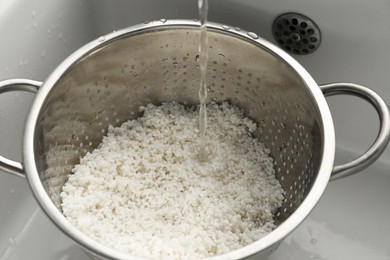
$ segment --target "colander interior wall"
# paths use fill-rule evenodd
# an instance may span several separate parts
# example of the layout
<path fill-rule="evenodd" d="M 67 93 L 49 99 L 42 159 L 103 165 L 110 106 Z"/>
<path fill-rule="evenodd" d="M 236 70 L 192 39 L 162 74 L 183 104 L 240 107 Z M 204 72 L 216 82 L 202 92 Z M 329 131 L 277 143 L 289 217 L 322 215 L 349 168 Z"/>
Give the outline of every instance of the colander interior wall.
<path fill-rule="evenodd" d="M 73 167 L 83 155 L 97 147 L 105 134 L 109 125 L 119 126 L 124 122 L 139 116 L 139 107 L 149 103 L 160 104 L 161 102 L 174 100 L 189 105 L 198 104 L 199 71 L 198 62 L 198 53 L 199 31 L 197 27 L 161 27 L 161 29 L 140 31 L 109 40 L 96 49 L 87 53 L 70 67 L 57 81 L 52 87 L 42 106 L 36 126 L 34 150 L 39 174 L 46 191 L 56 206 L 61 210 L 59 194 Z M 208 74 L 209 100 L 222 101 L 226 100 L 244 109 L 246 114 L 257 122 L 258 128 L 255 135 L 271 149 L 277 176 L 286 192 L 284 204 L 275 215 L 276 220 L 280 223 L 291 215 L 301 203 L 310 190 L 316 176 L 323 147 L 322 124 L 316 103 L 306 84 L 293 69 L 276 55 L 263 47 L 231 33 L 218 30 L 209 30 L 209 51 Z"/>

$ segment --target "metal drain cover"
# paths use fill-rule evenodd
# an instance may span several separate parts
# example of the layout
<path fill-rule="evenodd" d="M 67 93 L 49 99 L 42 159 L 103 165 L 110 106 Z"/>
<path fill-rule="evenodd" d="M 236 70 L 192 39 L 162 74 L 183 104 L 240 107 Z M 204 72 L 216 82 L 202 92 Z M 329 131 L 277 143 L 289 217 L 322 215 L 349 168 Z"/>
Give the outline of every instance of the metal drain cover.
<path fill-rule="evenodd" d="M 319 47 L 321 40 L 321 36 L 320 31 L 317 25 L 309 18 L 301 14 L 295 13 L 287 13 L 281 15 L 275 19 L 274 23 L 272 28 L 273 34 L 278 44 L 285 50 L 291 53 L 295 54 L 304 55 L 309 54 L 313 52 Z"/>

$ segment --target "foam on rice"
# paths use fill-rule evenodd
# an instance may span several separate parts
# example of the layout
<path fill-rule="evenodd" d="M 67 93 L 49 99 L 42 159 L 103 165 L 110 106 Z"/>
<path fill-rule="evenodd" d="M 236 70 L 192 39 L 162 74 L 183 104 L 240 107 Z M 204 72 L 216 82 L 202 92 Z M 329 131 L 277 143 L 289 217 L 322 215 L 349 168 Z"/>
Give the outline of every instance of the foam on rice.
<path fill-rule="evenodd" d="M 222 254 L 244 246 L 261 238 L 275 228 L 273 214 L 282 204 L 284 192 L 275 177 L 272 159 L 269 155 L 269 150 L 252 134 L 256 129 L 256 124 L 244 116 L 241 110 L 227 103 L 217 104 L 211 102 L 208 106 L 207 148 L 209 152 L 209 160 L 200 163 L 197 157 L 199 138 L 199 113 L 195 107 L 189 108 L 171 101 L 160 106 L 149 105 L 141 108 L 143 116 L 137 119 L 126 122 L 120 127 L 110 127 L 100 146 L 92 152 L 85 155 L 74 169 L 61 194 L 63 213 L 70 222 L 87 235 L 103 244 L 119 251 L 134 255 L 162 259 L 189 259 L 202 258 Z"/>

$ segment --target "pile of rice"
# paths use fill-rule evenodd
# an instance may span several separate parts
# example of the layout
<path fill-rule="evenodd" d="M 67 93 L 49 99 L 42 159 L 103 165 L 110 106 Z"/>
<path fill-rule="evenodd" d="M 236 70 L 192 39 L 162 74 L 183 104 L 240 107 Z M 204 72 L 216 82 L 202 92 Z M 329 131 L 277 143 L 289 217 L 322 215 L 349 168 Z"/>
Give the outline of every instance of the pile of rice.
<path fill-rule="evenodd" d="M 275 178 L 273 162 L 268 149 L 252 134 L 256 129 L 256 124 L 244 116 L 241 110 L 226 103 L 212 103 L 208 105 L 208 121 L 207 140 L 208 160 L 200 162 L 198 158 L 199 134 L 199 114 L 196 107 L 189 108 L 175 102 L 169 102 L 159 106 L 149 105 L 141 108 L 143 116 L 137 119 L 126 122 L 120 127 L 110 127 L 100 146 L 91 153 L 86 154 L 75 167 L 61 194 L 63 213 L 71 223 L 87 235 L 103 244 L 119 251 L 139 256 L 163 259 L 194 259 L 222 254 L 244 246 L 264 236 L 275 228 L 273 214 L 282 204 L 284 193 L 279 182 Z"/>

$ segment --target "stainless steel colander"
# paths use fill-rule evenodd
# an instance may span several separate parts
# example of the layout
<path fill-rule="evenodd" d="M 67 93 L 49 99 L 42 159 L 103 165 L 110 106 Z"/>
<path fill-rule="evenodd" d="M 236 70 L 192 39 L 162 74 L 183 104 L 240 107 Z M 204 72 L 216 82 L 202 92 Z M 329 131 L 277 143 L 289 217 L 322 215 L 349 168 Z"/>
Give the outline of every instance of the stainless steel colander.
<path fill-rule="evenodd" d="M 376 93 L 365 87 L 350 83 L 341 83 L 318 86 L 306 70 L 282 50 L 252 33 L 213 23 L 208 23 L 209 47 L 208 81 L 209 91 L 209 100 L 228 101 L 244 109 L 245 113 L 257 122 L 258 129 L 255 135 L 269 147 L 275 164 L 276 174 L 286 193 L 283 205 L 274 216 L 278 227 L 267 236 L 245 247 L 214 258 L 218 259 L 261 258 L 268 256 L 289 233 L 301 223 L 317 203 L 325 188 L 332 173 L 337 178 L 362 170 L 378 158 L 385 148 L 389 140 L 390 124 L 389 112 L 385 103 Z M 164 20 L 130 27 L 99 38 L 78 50 L 57 67 L 44 83 L 22 79 L 0 81 L 0 93 L 17 90 L 36 92 L 36 97 L 28 118 L 25 131 L 22 163 L 0 157 L 0 169 L 22 176 L 26 176 L 36 198 L 42 208 L 50 218 L 61 230 L 89 252 L 99 257 L 113 259 L 136 259 L 136 257 L 117 252 L 94 241 L 72 226 L 62 214 L 59 194 L 73 167 L 83 155 L 97 147 L 105 134 L 109 125 L 119 126 L 125 121 L 140 116 L 138 108 L 149 103 L 158 104 L 165 101 L 175 100 L 188 105 L 198 104 L 199 71 L 198 60 L 199 22 L 180 20 Z M 347 164 L 334 167 L 335 142 L 333 122 L 324 95 L 341 94 L 347 93 L 359 96 L 369 101 L 377 109 L 380 119 L 380 131 L 373 145 L 361 157 Z"/>

